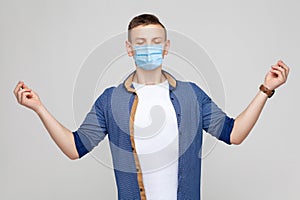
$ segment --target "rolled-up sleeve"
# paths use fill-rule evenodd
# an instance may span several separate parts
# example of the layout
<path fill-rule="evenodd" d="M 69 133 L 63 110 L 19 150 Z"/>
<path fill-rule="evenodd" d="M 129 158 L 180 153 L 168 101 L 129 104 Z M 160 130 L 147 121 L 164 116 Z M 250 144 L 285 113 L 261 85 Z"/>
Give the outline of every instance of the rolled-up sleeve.
<path fill-rule="evenodd" d="M 191 83 L 192 86 L 194 90 L 195 91 L 200 105 L 202 117 L 202 129 L 206 131 L 208 133 L 220 140 L 228 144 L 231 144 L 230 137 L 234 124 L 235 119 L 232 118 L 226 115 L 226 113 L 222 111 L 222 109 L 218 107 L 212 99 L 200 88 L 194 83 Z"/>
<path fill-rule="evenodd" d="M 78 152 L 80 158 L 89 152 L 103 140 L 107 133 L 107 130 L 105 121 L 105 117 L 103 109 L 104 109 L 103 94 L 95 101 L 95 102 L 91 109 L 86 116 L 84 120 L 80 126 L 77 130 L 73 132 L 76 148 Z"/>
<path fill-rule="evenodd" d="M 234 123 L 234 119 L 226 115 L 227 114 L 221 110 L 213 101 L 208 95 L 204 93 L 204 95 L 202 99 L 202 113 L 203 121 L 202 125 L 204 130 L 220 140 L 228 144 L 231 144 L 230 139 L 230 137 Z"/>

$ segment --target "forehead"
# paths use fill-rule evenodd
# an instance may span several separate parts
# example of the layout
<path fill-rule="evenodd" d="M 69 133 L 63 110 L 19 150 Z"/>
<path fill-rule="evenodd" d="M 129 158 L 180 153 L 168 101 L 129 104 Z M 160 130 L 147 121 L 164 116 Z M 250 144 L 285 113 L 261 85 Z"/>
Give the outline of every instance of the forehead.
<path fill-rule="evenodd" d="M 151 25 L 142 26 L 144 25 L 138 26 L 129 31 L 129 33 L 131 37 L 132 40 L 139 39 L 137 38 L 150 39 L 159 37 L 164 38 L 165 36 L 165 32 L 164 28 L 159 25 L 155 25 L 151 24 Z"/>

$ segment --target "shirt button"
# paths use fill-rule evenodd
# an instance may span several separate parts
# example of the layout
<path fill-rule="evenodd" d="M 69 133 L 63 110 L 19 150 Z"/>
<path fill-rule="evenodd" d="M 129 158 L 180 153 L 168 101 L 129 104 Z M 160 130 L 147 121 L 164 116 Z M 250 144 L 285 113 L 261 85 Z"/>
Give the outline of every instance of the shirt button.
<path fill-rule="evenodd" d="M 136 168 L 136 171 L 139 172 L 139 170 L 140 169 Z"/>
<path fill-rule="evenodd" d="M 141 193 L 143 190 L 143 188 L 140 188 Z"/>
<path fill-rule="evenodd" d="M 172 98 L 171 96 L 171 100 L 174 100 L 173 96 Z"/>
<path fill-rule="evenodd" d="M 133 152 L 134 151 L 134 147 L 132 147 Z"/>

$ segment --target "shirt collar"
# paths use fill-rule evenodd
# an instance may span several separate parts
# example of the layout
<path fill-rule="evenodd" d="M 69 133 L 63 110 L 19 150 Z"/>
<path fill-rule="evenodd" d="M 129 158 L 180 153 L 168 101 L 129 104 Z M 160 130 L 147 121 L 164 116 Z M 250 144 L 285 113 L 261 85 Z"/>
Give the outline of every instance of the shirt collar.
<path fill-rule="evenodd" d="M 134 74 L 136 73 L 136 70 L 134 71 L 129 75 L 128 76 L 123 83 L 124 86 L 128 92 L 132 92 L 134 93 L 136 92 L 135 88 L 134 88 L 132 83 Z M 169 73 L 164 70 L 162 70 L 162 72 L 165 76 L 167 79 L 170 86 L 169 89 L 172 90 L 176 88 L 177 82 L 175 78 Z"/>

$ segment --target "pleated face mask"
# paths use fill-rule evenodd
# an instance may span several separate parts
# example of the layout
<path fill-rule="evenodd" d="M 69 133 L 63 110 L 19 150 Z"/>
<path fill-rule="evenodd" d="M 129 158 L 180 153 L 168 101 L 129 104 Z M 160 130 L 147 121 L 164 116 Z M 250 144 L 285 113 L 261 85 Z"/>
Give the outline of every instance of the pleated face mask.
<path fill-rule="evenodd" d="M 145 70 L 153 70 L 161 66 L 163 61 L 163 57 L 162 54 L 163 50 L 163 46 L 160 44 L 156 44 L 154 45 L 150 45 L 134 46 L 134 59 L 137 66 Z"/>

